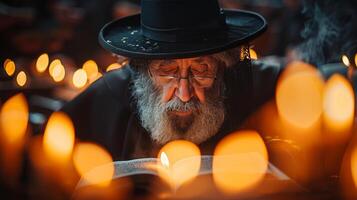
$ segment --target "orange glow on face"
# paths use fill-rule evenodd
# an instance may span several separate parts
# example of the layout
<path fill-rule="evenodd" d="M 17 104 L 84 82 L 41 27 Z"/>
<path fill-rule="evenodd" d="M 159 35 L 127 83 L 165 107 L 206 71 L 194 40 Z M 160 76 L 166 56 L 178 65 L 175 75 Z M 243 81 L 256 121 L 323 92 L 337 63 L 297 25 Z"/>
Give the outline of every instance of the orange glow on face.
<path fill-rule="evenodd" d="M 257 60 L 258 58 L 258 56 L 254 49 L 250 48 L 249 51 L 251 60 L 252 59 L 253 60 Z"/>
<path fill-rule="evenodd" d="M 87 74 L 88 79 L 92 79 L 96 77 L 98 73 L 98 67 L 95 61 L 91 60 L 89 60 L 84 63 L 82 69 L 83 67 L 83 69 Z"/>
<path fill-rule="evenodd" d="M 76 88 L 80 88 L 84 87 L 87 82 L 87 76 L 86 72 L 82 69 L 79 69 L 74 72 L 72 80 L 73 84 Z"/>
<path fill-rule="evenodd" d="M 17 76 L 16 79 L 17 84 L 22 87 L 23 86 L 26 84 L 27 80 L 27 76 L 25 72 L 24 71 L 20 71 Z"/>
<path fill-rule="evenodd" d="M 36 70 L 40 73 L 44 73 L 42 72 L 46 71 L 47 68 L 49 63 L 49 58 L 48 54 L 44 53 L 45 54 L 40 55 L 37 60 L 36 63 Z"/>
<path fill-rule="evenodd" d="M 299 128 L 306 128 L 310 127 L 318 121 L 322 112 L 322 95 L 324 83 L 319 73 L 313 66 L 300 62 L 292 62 L 279 78 L 276 91 L 276 101 L 279 114 L 282 119 Z"/>
<path fill-rule="evenodd" d="M 213 165 L 212 163 L 213 177 L 215 183 L 220 190 L 228 194 L 232 194 L 247 190 L 261 181 L 265 175 L 268 165 L 268 154 L 264 142 L 258 133 L 254 131 L 238 131 L 229 135 L 219 142 L 214 152 Z"/>
<path fill-rule="evenodd" d="M 2 132 L 5 140 L 11 144 L 21 142 L 25 135 L 27 127 L 29 114 L 28 105 L 26 99 L 24 95 L 20 93 L 12 97 L 5 102 L 1 109 L 0 116 L 0 127 L 2 128 Z"/>
<path fill-rule="evenodd" d="M 345 55 L 342 56 L 342 61 L 344 64 L 345 65 L 348 67 L 349 65 L 350 67 L 350 62 L 347 56 Z"/>
<path fill-rule="evenodd" d="M 199 148 L 194 144 L 188 141 L 182 140 L 178 140 L 167 143 L 160 151 L 158 157 L 160 161 L 160 165 L 164 167 L 162 170 L 159 170 L 159 174 L 161 178 L 162 178 L 173 186 L 173 187 L 181 185 L 192 179 L 197 176 L 200 168 L 201 161 Z"/>
<path fill-rule="evenodd" d="M 65 76 L 65 69 L 63 65 L 61 64 L 57 64 L 59 65 L 55 65 L 53 68 L 52 73 L 52 77 L 55 82 L 59 82 L 63 80 Z"/>
<path fill-rule="evenodd" d="M 353 89 L 350 83 L 342 76 L 338 74 L 334 74 L 327 82 L 324 91 L 323 107 L 324 115 L 324 121 L 328 127 L 334 130 L 343 130 L 350 129 L 352 125 L 354 116 L 355 104 L 354 106 L 355 101 Z"/>
<path fill-rule="evenodd" d="M 43 140 L 43 147 L 44 151 L 49 158 L 55 162 L 63 162 L 68 160 L 72 152 L 73 147 L 75 138 L 74 129 L 73 123 L 69 117 L 65 113 L 61 112 L 54 112 L 50 117 L 46 126 L 44 135 Z"/>
<path fill-rule="evenodd" d="M 122 67 L 122 65 L 118 63 L 114 63 L 110 64 L 106 69 L 106 72 L 112 71 L 113 70 L 118 69 Z"/>
<path fill-rule="evenodd" d="M 95 144 L 89 143 L 81 143 L 76 146 L 74 150 L 73 157 L 74 165 L 77 171 L 82 177 L 86 181 L 91 184 L 94 184 L 100 186 L 108 186 L 110 183 L 114 174 L 114 169 L 113 160 L 110 154 L 106 150 L 99 146 Z"/>
<path fill-rule="evenodd" d="M 6 59 L 4 62 L 4 66 L 5 72 L 6 72 L 8 76 L 12 76 L 15 72 L 16 68 L 14 61 L 10 60 L 11 59 Z"/>
<path fill-rule="evenodd" d="M 50 64 L 49 69 L 49 73 L 51 77 L 53 77 L 53 73 L 55 66 L 60 65 L 62 65 L 61 61 L 58 59 L 53 60 Z"/>

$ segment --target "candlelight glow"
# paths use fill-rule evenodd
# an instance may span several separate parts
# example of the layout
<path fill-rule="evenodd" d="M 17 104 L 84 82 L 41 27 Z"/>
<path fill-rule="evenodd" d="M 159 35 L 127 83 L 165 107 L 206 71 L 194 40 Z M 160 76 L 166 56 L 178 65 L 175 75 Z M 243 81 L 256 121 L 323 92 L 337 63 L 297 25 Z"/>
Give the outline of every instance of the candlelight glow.
<path fill-rule="evenodd" d="M 122 67 L 122 65 L 118 63 L 114 63 L 110 64 L 106 69 L 106 72 L 112 71 L 113 70 L 118 69 Z"/>
<path fill-rule="evenodd" d="M 357 188 L 357 149 L 355 146 L 353 150 L 352 149 L 351 159 L 351 163 L 352 177 L 354 184 L 355 188 Z"/>
<path fill-rule="evenodd" d="M 355 66 L 357 66 L 357 52 L 355 55 Z"/>
<path fill-rule="evenodd" d="M 345 79 L 342 75 L 334 74 L 327 82 L 324 90 L 323 107 L 323 117 L 325 123 L 330 129 L 337 130 L 349 130 L 352 126 L 354 116 L 355 104 L 354 106 L 355 101 L 353 89 L 349 81 Z"/>
<path fill-rule="evenodd" d="M 83 69 L 87 74 L 88 79 L 91 79 L 97 76 L 98 72 L 98 67 L 95 61 L 91 60 L 86 61 L 83 65 Z"/>
<path fill-rule="evenodd" d="M 14 61 L 10 60 L 11 59 L 6 59 L 4 62 L 4 66 L 5 72 L 6 72 L 8 76 L 12 76 L 14 74 L 16 67 Z"/>
<path fill-rule="evenodd" d="M 52 73 L 52 77 L 55 82 L 59 82 L 63 80 L 65 76 L 65 69 L 63 65 L 61 64 L 57 64 L 59 65 L 55 65 L 53 68 Z"/>
<path fill-rule="evenodd" d="M 74 86 L 78 88 L 82 88 L 87 82 L 87 76 L 86 72 L 82 69 L 79 69 L 75 71 L 73 75 L 72 81 Z"/>
<path fill-rule="evenodd" d="M 220 190 L 228 194 L 232 194 L 247 190 L 261 181 L 265 175 L 268 165 L 268 155 L 266 147 L 263 140 L 256 131 L 237 131 L 227 136 L 219 142 L 214 152 L 214 156 L 212 165 L 213 177 L 215 183 Z"/>
<path fill-rule="evenodd" d="M 292 62 L 286 69 L 279 78 L 276 91 L 276 101 L 279 114 L 282 119 L 299 128 L 308 128 L 315 124 L 320 118 L 322 111 L 322 96 L 324 83 L 317 69 L 308 64 L 300 62 Z"/>
<path fill-rule="evenodd" d="M 44 135 L 43 140 L 43 145 L 44 151 L 49 158 L 56 162 L 63 162 L 68 160 L 72 152 L 73 147 L 75 138 L 74 129 L 73 123 L 69 117 L 65 113 L 61 112 L 54 112 L 50 117 L 46 126 Z"/>
<path fill-rule="evenodd" d="M 181 185 L 192 179 L 197 176 L 200 168 L 201 161 L 199 148 L 194 144 L 188 141 L 182 140 L 177 140 L 168 143 L 161 149 L 158 155 L 161 164 L 165 167 L 163 170 L 159 170 L 159 174 L 161 178 L 162 178 L 172 185 L 173 187 Z"/>
<path fill-rule="evenodd" d="M 81 143 L 76 146 L 74 150 L 73 157 L 74 165 L 77 171 L 82 177 L 83 179 L 91 184 L 94 184 L 100 186 L 105 186 L 109 185 L 111 181 L 114 174 L 114 169 L 113 160 L 110 154 L 103 148 L 95 144 L 89 143 Z"/>
<path fill-rule="evenodd" d="M 15 95 L 6 101 L 3 105 L 0 112 L 0 123 L 1 131 L 4 137 L 3 139 L 7 141 L 7 142 L 11 144 L 21 142 L 25 135 L 27 127 L 29 115 L 29 111 L 28 106 L 26 99 L 24 95 L 20 93 Z"/>
<path fill-rule="evenodd" d="M 23 86 L 26 84 L 27 80 L 27 76 L 25 72 L 24 71 L 20 71 L 17 76 L 16 79 L 17 84 L 22 87 Z"/>
<path fill-rule="evenodd" d="M 257 60 L 258 58 L 257 54 L 254 49 L 250 48 L 249 51 L 251 60 L 252 59 L 253 60 Z"/>
<path fill-rule="evenodd" d="M 45 54 L 40 55 L 37 60 L 36 63 L 36 70 L 40 73 L 44 73 L 42 72 L 46 71 L 47 68 L 49 63 L 49 58 L 48 54 L 44 53 Z"/>
<path fill-rule="evenodd" d="M 347 56 L 345 55 L 342 56 L 342 62 L 345 64 L 343 65 L 350 66 L 350 62 Z"/>
<path fill-rule="evenodd" d="M 58 59 L 53 60 L 50 64 L 49 69 L 49 73 L 53 78 L 53 73 L 55 66 L 60 65 L 62 65 L 61 61 Z"/>

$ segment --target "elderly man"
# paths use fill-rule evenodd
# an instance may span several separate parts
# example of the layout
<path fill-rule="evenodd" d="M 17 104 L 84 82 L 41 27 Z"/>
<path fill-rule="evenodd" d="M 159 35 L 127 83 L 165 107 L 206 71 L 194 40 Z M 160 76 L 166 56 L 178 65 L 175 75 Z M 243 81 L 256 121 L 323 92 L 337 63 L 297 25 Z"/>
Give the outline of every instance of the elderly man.
<path fill-rule="evenodd" d="M 112 154 L 115 160 L 129 159 L 143 157 L 156 157 L 161 146 L 170 141 L 178 139 L 188 140 L 199 145 L 203 154 L 212 154 L 216 143 L 227 134 L 237 129 L 246 116 L 272 94 L 278 69 L 250 65 L 248 42 L 266 30 L 266 23 L 263 17 L 255 13 L 238 10 L 221 10 L 216 0 L 178 0 L 174 1 L 162 0 L 142 0 L 142 13 L 120 19 L 106 25 L 100 32 L 99 40 L 103 47 L 116 54 L 128 57 L 130 61 L 128 65 L 116 71 L 107 74 L 62 109 L 73 118 L 77 136 L 83 140 L 93 141 L 106 147 Z"/>

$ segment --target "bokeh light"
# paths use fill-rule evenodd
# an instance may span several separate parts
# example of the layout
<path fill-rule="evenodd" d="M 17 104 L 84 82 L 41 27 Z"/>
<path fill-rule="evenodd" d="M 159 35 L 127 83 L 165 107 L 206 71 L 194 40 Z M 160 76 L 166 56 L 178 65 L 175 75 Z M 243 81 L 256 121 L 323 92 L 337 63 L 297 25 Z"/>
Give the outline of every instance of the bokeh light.
<path fill-rule="evenodd" d="M 240 131 L 232 133 L 219 142 L 215 149 L 212 167 L 214 182 L 221 191 L 228 194 L 233 194 L 244 191 L 251 188 L 262 180 L 268 167 L 268 155 L 266 147 L 263 140 L 257 132 L 248 130 L 244 131 Z"/>
<path fill-rule="evenodd" d="M 62 65 L 61 61 L 58 59 L 53 60 L 50 64 L 49 69 L 49 73 L 51 77 L 53 77 L 53 73 L 55 66 L 60 65 Z"/>
<path fill-rule="evenodd" d="M 122 65 L 118 63 L 114 63 L 110 64 L 106 69 L 106 72 L 112 71 L 113 70 L 118 69 L 122 67 Z"/>
<path fill-rule="evenodd" d="M 345 64 L 343 65 L 350 66 L 350 62 L 348 57 L 345 55 L 343 55 L 341 59 L 343 60 L 341 61 Z"/>
<path fill-rule="evenodd" d="M 177 187 L 191 180 L 196 177 L 199 172 L 200 167 L 201 163 L 200 152 L 199 148 L 191 142 L 183 140 L 177 140 L 170 142 L 163 146 L 158 155 L 160 161 L 160 165 L 164 166 L 163 170 L 159 170 L 159 176 L 169 183 L 173 187 Z"/>
<path fill-rule="evenodd" d="M 257 60 L 258 58 L 258 56 L 255 50 L 251 48 L 249 49 L 250 57 L 252 60 Z"/>
<path fill-rule="evenodd" d="M 42 53 L 44 54 L 41 54 L 38 58 L 36 62 L 36 70 L 40 73 L 41 73 L 45 72 L 48 66 L 49 62 L 49 57 L 47 53 Z"/>
<path fill-rule="evenodd" d="M 4 137 L 2 138 L 10 144 L 18 143 L 22 141 L 25 135 L 28 123 L 29 114 L 29 110 L 28 105 L 26 99 L 24 95 L 20 93 L 13 96 L 6 101 L 3 105 L 1 109 L 0 116 L 0 126 Z"/>
<path fill-rule="evenodd" d="M 355 66 L 357 66 L 357 52 L 355 55 Z"/>
<path fill-rule="evenodd" d="M 98 73 L 98 67 L 95 61 L 91 60 L 89 60 L 84 63 L 82 69 L 83 67 L 83 69 L 87 74 L 88 79 L 92 79 L 96 77 Z"/>
<path fill-rule="evenodd" d="M 324 122 L 327 126 L 330 129 L 338 131 L 349 130 L 352 126 L 354 115 L 355 105 L 355 101 L 353 89 L 351 85 L 348 80 L 341 75 L 335 73 L 327 82 L 324 90 L 323 107 L 323 116 Z"/>
<path fill-rule="evenodd" d="M 110 154 L 103 148 L 95 144 L 89 143 L 79 143 L 75 148 L 73 153 L 73 157 L 74 165 L 78 173 L 82 176 L 83 180 L 90 184 L 101 186 L 107 186 L 111 181 L 114 174 L 114 169 L 113 160 Z"/>
<path fill-rule="evenodd" d="M 44 151 L 49 158 L 55 162 L 64 162 L 68 160 L 72 152 L 74 144 L 75 138 L 74 128 L 73 124 L 71 120 L 65 113 L 61 112 L 54 112 L 50 117 L 47 123 L 44 134 L 43 141 L 43 147 Z"/>
<path fill-rule="evenodd" d="M 286 69 L 279 78 L 276 90 L 276 101 L 279 114 L 282 119 L 299 128 L 306 128 L 310 127 L 319 120 L 322 112 L 322 96 L 324 83 L 317 69 L 310 65 L 299 61 L 296 61 L 288 65 Z"/>
<path fill-rule="evenodd" d="M 82 69 L 79 69 L 75 71 L 73 75 L 72 81 L 74 86 L 78 88 L 80 88 L 84 87 L 87 82 L 87 76 L 86 72 Z"/>
<path fill-rule="evenodd" d="M 53 68 L 52 73 L 52 77 L 55 82 L 59 82 L 63 80 L 65 76 L 65 69 L 63 65 L 61 64 L 57 64 L 59 65 L 55 65 Z"/>
<path fill-rule="evenodd" d="M 24 71 L 20 71 L 17 76 L 16 79 L 17 84 L 22 87 L 23 86 L 26 84 L 27 80 L 27 76 L 25 72 Z"/>
<path fill-rule="evenodd" d="M 12 76 L 14 74 L 16 69 L 16 65 L 15 65 L 14 61 L 10 60 L 11 59 L 6 59 L 4 62 L 4 66 L 5 72 L 6 72 L 8 76 Z"/>

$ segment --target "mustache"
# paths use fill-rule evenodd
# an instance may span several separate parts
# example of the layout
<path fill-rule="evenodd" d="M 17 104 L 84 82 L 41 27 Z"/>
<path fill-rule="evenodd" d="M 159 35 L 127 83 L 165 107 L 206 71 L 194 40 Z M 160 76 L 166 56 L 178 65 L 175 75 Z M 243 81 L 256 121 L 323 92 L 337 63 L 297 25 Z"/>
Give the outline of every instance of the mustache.
<path fill-rule="evenodd" d="M 194 111 L 199 111 L 201 106 L 201 104 L 198 99 L 194 97 L 189 100 L 190 101 L 185 102 L 181 101 L 178 97 L 176 97 L 164 104 L 164 110 L 167 111 L 177 111 L 181 112 Z"/>

